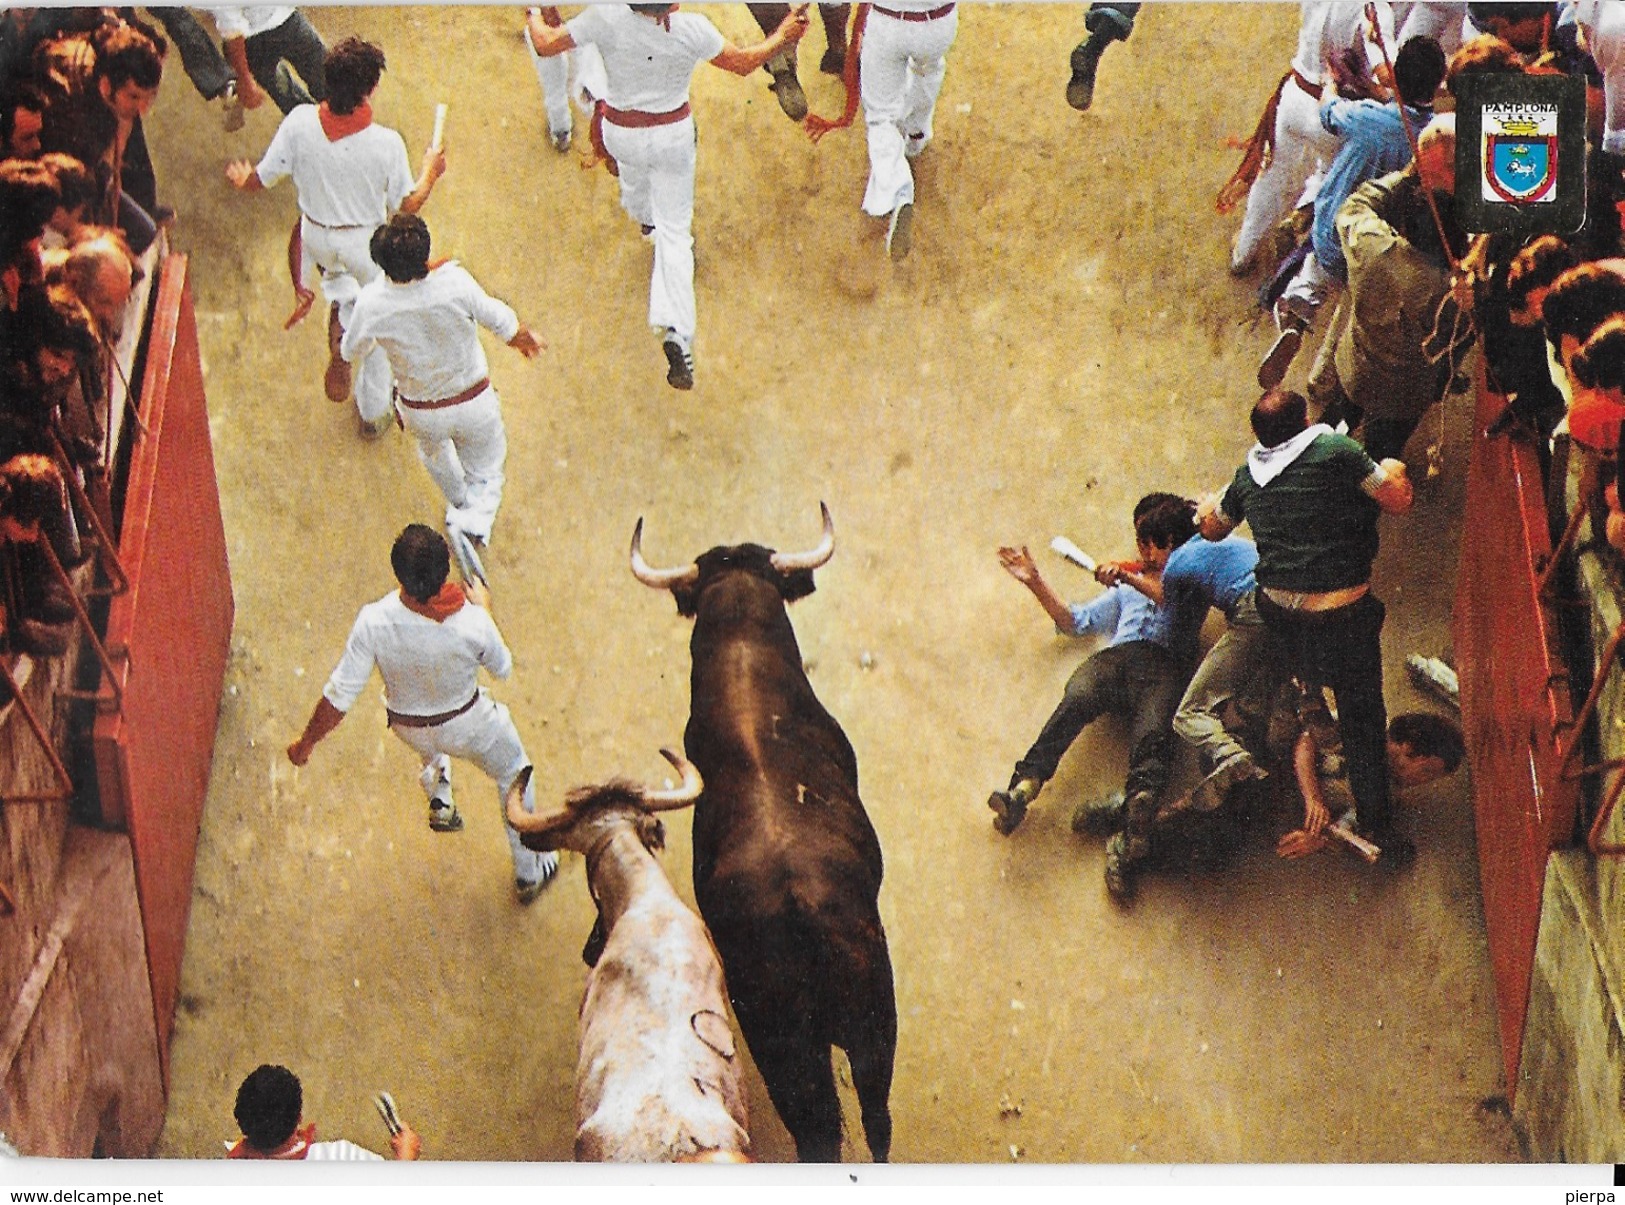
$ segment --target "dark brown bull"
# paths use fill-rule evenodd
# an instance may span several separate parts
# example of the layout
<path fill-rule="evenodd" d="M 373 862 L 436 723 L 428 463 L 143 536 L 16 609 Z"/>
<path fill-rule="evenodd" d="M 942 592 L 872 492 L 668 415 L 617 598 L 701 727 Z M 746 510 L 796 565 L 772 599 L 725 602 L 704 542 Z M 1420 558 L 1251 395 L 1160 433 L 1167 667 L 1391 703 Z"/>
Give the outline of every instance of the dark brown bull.
<path fill-rule="evenodd" d="M 652 570 L 641 557 L 641 518 L 632 537 L 631 565 L 640 582 L 672 592 L 680 614 L 693 618 L 690 718 L 685 731 L 685 751 L 705 780 L 692 822 L 696 902 L 720 952 L 735 1015 L 769 1092 L 804 1161 L 835 1162 L 840 1157 L 841 1119 L 830 1049 L 839 1045 L 848 1055 L 868 1146 L 877 1162 L 888 1159 L 892 1127 L 888 1103 L 896 1044 L 896 1010 L 891 964 L 877 901 L 883 873 L 880 845 L 860 800 L 855 756 L 846 735 L 813 694 L 785 605 L 814 591 L 813 572 L 833 555 L 835 531 L 824 507 L 820 547 L 804 555 L 779 554 L 755 544 L 713 548 L 682 569 Z"/>

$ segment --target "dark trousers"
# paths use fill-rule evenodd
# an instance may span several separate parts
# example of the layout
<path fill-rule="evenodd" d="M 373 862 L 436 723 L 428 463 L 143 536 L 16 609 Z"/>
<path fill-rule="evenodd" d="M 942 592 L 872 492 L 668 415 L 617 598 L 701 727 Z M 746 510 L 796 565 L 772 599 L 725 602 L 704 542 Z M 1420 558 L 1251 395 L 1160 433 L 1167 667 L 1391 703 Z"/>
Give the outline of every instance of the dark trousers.
<path fill-rule="evenodd" d="M 1141 3 L 1093 3 L 1085 15 L 1085 26 L 1090 33 L 1108 41 L 1125 40 L 1131 32 Z"/>
<path fill-rule="evenodd" d="M 1108 647 L 1089 656 L 1070 677 L 1062 698 L 1028 752 L 1016 765 L 1014 779 L 1029 778 L 1046 781 L 1053 776 L 1062 756 L 1087 725 L 1103 714 L 1126 717 L 1130 726 L 1130 764 L 1124 791 L 1130 797 L 1141 791 L 1158 794 L 1167 783 L 1176 742 L 1170 723 L 1185 687 L 1185 676 L 1173 655 L 1161 645 L 1141 640 Z"/>
<path fill-rule="evenodd" d="M 212 37 L 189 9 L 178 7 L 159 7 L 146 10 L 162 24 L 169 39 L 179 53 L 183 69 L 204 100 L 213 100 L 223 94 L 234 76 Z"/>
<path fill-rule="evenodd" d="M 1386 757 L 1386 716 L 1380 636 L 1386 607 L 1371 593 L 1353 603 L 1327 612 L 1291 611 L 1272 602 L 1261 588 L 1258 594 L 1258 609 L 1267 627 L 1279 635 L 1289 671 L 1311 686 L 1325 686 L 1331 690 L 1336 703 L 1349 779 L 1361 827 L 1369 829 L 1387 829 L 1392 820 Z"/>
<path fill-rule="evenodd" d="M 246 38 L 244 48 L 251 73 L 285 115 L 299 104 L 325 101 L 328 95 L 324 67 L 327 48 L 316 30 L 302 12 L 296 12 L 277 28 Z M 297 81 L 278 71 L 278 65 L 285 61 L 298 77 Z"/>

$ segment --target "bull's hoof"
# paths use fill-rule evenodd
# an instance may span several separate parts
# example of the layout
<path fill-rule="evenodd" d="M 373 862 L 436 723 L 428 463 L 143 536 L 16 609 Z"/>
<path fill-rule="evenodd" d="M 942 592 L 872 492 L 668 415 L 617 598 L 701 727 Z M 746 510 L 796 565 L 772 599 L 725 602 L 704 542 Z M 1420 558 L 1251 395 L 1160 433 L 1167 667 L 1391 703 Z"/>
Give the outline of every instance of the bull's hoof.
<path fill-rule="evenodd" d="M 831 46 L 826 49 L 821 59 L 819 68 L 822 73 L 838 76 L 844 75 L 845 61 L 845 52 L 842 48 Z"/>
<path fill-rule="evenodd" d="M 988 799 L 988 806 L 995 814 L 992 826 L 1002 835 L 1010 835 L 1023 821 L 1027 808 L 1027 804 L 1007 791 L 995 790 Z"/>

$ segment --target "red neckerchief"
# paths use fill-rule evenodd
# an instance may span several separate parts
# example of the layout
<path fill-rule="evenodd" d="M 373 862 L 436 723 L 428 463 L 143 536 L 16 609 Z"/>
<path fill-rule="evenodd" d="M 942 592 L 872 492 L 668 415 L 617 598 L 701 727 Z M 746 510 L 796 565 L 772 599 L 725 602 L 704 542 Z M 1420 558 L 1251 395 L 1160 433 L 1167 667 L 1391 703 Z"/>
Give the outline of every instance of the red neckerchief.
<path fill-rule="evenodd" d="M 441 623 L 464 606 L 468 599 L 461 586 L 448 579 L 436 595 L 421 603 L 409 596 L 403 588 L 398 595 L 408 610 Z"/>
<path fill-rule="evenodd" d="M 315 1127 L 313 1123 L 297 1129 L 284 1144 L 269 1153 L 251 1146 L 246 1138 L 240 1138 L 229 1150 L 226 1157 L 230 1159 L 263 1160 L 304 1160 L 315 1139 Z"/>
<path fill-rule="evenodd" d="M 364 101 L 350 114 L 343 115 L 333 114 L 327 101 L 322 101 L 319 107 L 319 118 L 324 133 L 330 142 L 335 142 L 364 129 L 372 123 L 373 117 L 370 102 Z"/>

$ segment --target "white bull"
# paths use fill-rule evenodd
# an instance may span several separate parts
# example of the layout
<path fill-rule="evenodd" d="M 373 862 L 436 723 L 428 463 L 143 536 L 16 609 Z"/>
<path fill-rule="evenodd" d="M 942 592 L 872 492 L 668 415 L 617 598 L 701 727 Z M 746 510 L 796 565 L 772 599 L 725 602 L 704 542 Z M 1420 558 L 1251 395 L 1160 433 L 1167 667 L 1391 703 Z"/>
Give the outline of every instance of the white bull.
<path fill-rule="evenodd" d="M 746 1099 L 721 964 L 706 926 L 678 897 L 651 851 L 663 847 L 663 825 L 653 813 L 690 805 L 703 788 L 698 771 L 680 755 L 664 748 L 661 753 L 682 773 L 683 784 L 671 791 L 655 792 L 621 781 L 572 791 L 562 807 L 549 813 L 526 813 L 519 804 L 531 770 L 525 769 L 508 794 L 507 813 L 529 848 L 570 849 L 584 854 L 589 887 L 599 918 L 584 955 L 592 966 L 580 1009 L 580 1045 L 577 1074 L 575 1158 L 579 1161 L 670 1162 L 702 1160 L 745 1161 L 749 1148 Z"/>

